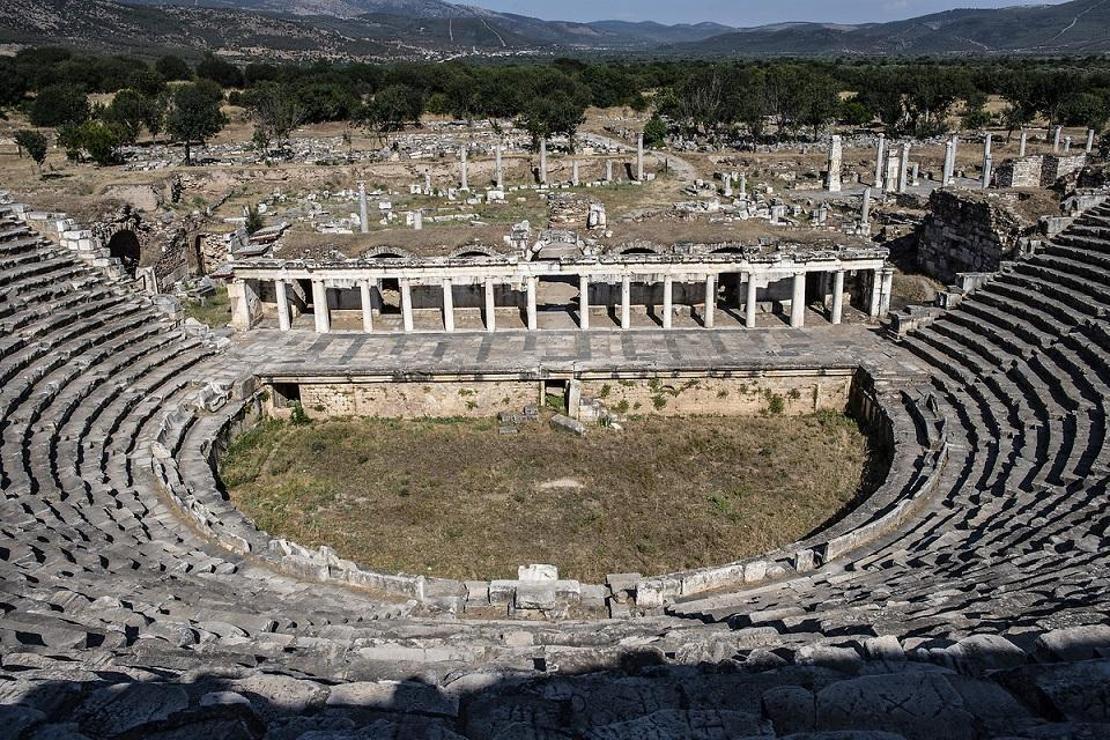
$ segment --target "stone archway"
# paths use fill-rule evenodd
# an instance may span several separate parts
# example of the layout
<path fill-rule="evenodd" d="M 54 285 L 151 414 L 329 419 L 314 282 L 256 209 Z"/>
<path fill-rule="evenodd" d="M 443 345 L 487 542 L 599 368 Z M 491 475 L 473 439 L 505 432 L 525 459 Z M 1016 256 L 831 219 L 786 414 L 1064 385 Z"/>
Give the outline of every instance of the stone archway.
<path fill-rule="evenodd" d="M 128 274 L 134 276 L 141 260 L 141 245 L 135 233 L 128 229 L 123 229 L 112 236 L 107 245 L 111 257 L 119 260 Z"/>

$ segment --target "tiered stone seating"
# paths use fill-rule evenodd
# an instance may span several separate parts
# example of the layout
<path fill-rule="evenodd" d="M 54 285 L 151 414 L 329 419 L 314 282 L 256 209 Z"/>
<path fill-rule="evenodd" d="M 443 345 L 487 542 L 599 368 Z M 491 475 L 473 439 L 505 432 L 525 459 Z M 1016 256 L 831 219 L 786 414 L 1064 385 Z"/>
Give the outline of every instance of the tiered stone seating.
<path fill-rule="evenodd" d="M 383 577 L 259 532 L 228 503 L 212 470 L 212 444 L 254 408 L 248 368 L 242 358 L 176 327 L 129 287 L 28 230 L 10 206 L 0 205 L 0 711 L 3 737 L 66 737 L 737 737 L 882 730 L 906 737 L 1098 737 L 1110 735 L 1110 585 L 1107 424 L 1110 285 L 1110 206 L 1096 207 L 1030 260 L 1013 265 L 942 318 L 898 341 L 899 360 L 921 370 L 914 378 L 871 375 L 895 454 L 885 484 L 825 530 L 787 549 L 735 567 L 714 592 L 683 592 L 657 608 L 641 597 L 639 618 L 556 622 L 482 621 L 458 613 L 464 599 L 442 581 Z"/>

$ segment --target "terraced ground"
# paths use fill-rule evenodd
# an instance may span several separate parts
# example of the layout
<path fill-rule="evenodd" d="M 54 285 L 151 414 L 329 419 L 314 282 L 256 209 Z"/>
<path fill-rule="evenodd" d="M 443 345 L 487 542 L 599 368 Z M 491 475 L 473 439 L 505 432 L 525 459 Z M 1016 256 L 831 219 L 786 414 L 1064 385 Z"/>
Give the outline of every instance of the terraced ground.
<path fill-rule="evenodd" d="M 1031 259 L 1016 263 L 937 322 L 903 340 L 899 352 L 923 371 L 919 377 L 877 379 L 876 395 L 889 419 L 897 453 L 886 483 L 828 531 L 769 556 L 717 593 L 681 593 L 693 576 L 640 581 L 635 595 L 620 587 L 601 595 L 620 618 L 530 622 L 459 618 L 462 595 L 431 579 L 406 596 L 399 581 L 352 582 L 360 573 L 326 552 L 310 557 L 253 529 L 227 502 L 211 470 L 212 441 L 251 399 L 239 380 L 249 369 L 236 354 L 172 325 L 128 286 L 31 232 L 13 205 L 0 205 L 0 714 L 4 734 L 16 737 L 597 737 L 745 737 L 820 731 L 884 731 L 907 737 L 1107 737 L 1110 733 L 1110 559 L 1108 548 L 1106 409 L 1110 379 L 1110 206 L 1090 210 Z"/>

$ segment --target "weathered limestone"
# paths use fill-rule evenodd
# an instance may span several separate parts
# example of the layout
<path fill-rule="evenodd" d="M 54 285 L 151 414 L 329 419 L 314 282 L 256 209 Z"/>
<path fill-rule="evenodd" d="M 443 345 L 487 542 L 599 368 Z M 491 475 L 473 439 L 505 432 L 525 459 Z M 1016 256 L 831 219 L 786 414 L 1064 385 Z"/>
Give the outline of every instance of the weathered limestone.
<path fill-rule="evenodd" d="M 756 328 L 757 316 L 757 293 L 758 285 L 754 274 L 748 273 L 746 277 L 745 325 L 747 329 L 752 329 Z"/>
<path fill-rule="evenodd" d="M 1089 154 L 1093 153 L 1096 133 L 1093 128 L 1087 130 L 1085 146 L 1085 153 L 1089 155 Z"/>
<path fill-rule="evenodd" d="M 414 329 L 414 321 L 411 284 L 409 280 L 401 280 L 399 283 L 401 304 L 403 328 L 404 332 L 412 332 Z"/>
<path fill-rule="evenodd" d="M 868 187 L 863 190 L 860 218 L 861 231 L 865 234 L 869 234 L 871 229 L 870 216 L 872 193 L 872 189 Z"/>
<path fill-rule="evenodd" d="M 495 149 L 495 182 L 497 190 L 504 191 L 505 187 L 503 163 L 503 144 L 498 142 Z"/>
<path fill-rule="evenodd" d="M 840 135 L 832 135 L 828 156 L 826 188 L 828 192 L 841 192 L 842 151 L 842 143 Z"/>
<path fill-rule="evenodd" d="M 579 164 L 578 160 L 574 160 L 572 164 L 572 176 L 571 183 L 574 187 L 578 187 L 580 185 L 580 181 Z"/>
<path fill-rule="evenodd" d="M 1027 130 L 1023 128 L 1020 133 L 1018 158 L 1024 158 L 1027 153 L 1028 133 Z"/>
<path fill-rule="evenodd" d="M 992 171 L 993 165 L 992 150 L 992 135 L 989 131 L 985 136 L 984 143 L 984 149 L 981 185 L 983 189 L 989 189 L 991 182 Z"/>
<path fill-rule="evenodd" d="M 902 144 L 899 164 L 898 181 L 898 192 L 903 193 L 907 192 L 908 182 L 909 162 L 911 145 L 908 141 Z"/>
<path fill-rule="evenodd" d="M 1059 153 L 1061 144 L 1061 139 L 1063 130 L 1063 126 L 1055 126 L 1052 131 L 1052 143 L 1053 153 Z"/>

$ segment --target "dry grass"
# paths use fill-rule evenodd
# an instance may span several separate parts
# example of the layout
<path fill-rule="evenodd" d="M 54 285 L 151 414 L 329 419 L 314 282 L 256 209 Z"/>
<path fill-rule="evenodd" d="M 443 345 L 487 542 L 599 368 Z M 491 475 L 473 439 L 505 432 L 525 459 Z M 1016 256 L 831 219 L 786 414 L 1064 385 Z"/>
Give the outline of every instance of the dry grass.
<path fill-rule="evenodd" d="M 649 574 L 720 563 L 771 549 L 805 535 L 839 510 L 857 491 L 867 455 L 867 443 L 852 421 L 836 414 L 809 417 L 633 419 L 624 431 L 596 429 L 583 439 L 536 422 L 515 435 L 499 435 L 494 420 L 443 420 L 411 421 L 360 419 L 317 422 L 302 426 L 270 421 L 237 439 L 222 465 L 222 473 L 235 503 L 266 531 L 312 546 L 327 544 L 369 568 L 463 578 L 515 577 L 516 565 L 539 561 L 557 564 L 564 576 L 598 583 L 608 572 L 637 571 Z"/>

